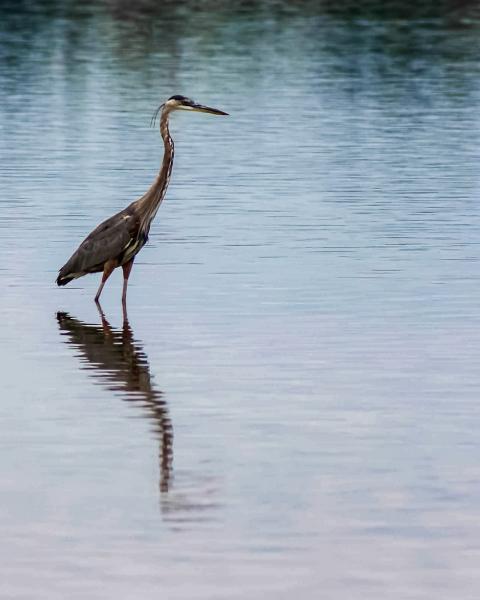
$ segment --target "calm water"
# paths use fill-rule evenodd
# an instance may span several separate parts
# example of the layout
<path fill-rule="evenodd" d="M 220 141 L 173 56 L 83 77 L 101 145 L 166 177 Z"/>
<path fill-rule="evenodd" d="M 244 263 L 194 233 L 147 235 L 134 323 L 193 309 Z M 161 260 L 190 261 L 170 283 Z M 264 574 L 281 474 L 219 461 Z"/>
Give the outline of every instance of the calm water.
<path fill-rule="evenodd" d="M 218 3 L 105 2 L 2 2 L 0 25 L 0 311 L 1 400 L 0 405 L 0 598 L 9 600 L 200 599 L 477 599 L 480 589 L 480 281 L 479 276 L 480 176 L 480 10 L 467 3 L 368 3 L 245 3 L 229 9 Z M 57 290 L 55 273 L 94 225 L 142 194 L 152 181 L 163 153 L 158 131 L 148 127 L 155 106 L 176 92 L 230 112 L 228 119 L 186 113 L 173 116 L 172 128 L 177 154 L 170 189 L 130 279 L 128 322 L 120 310 L 121 273 L 113 275 L 104 291 L 102 315 L 92 301 L 99 279 L 93 275 Z"/>

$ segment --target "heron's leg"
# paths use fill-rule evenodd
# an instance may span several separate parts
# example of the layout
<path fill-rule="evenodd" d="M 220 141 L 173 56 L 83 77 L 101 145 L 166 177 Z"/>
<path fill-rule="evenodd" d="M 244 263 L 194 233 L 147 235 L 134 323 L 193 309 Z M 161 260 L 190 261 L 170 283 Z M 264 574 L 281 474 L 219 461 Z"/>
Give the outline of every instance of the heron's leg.
<path fill-rule="evenodd" d="M 104 264 L 104 268 L 101 282 L 95 297 L 95 302 L 99 303 L 99 299 L 106 281 L 110 276 L 113 271 L 117 265 L 116 261 L 109 260 Z"/>
<path fill-rule="evenodd" d="M 134 257 L 132 259 L 123 265 L 122 265 L 124 281 L 123 281 L 122 304 L 124 311 L 124 316 L 126 313 L 126 297 L 127 293 L 128 279 L 134 263 Z"/>

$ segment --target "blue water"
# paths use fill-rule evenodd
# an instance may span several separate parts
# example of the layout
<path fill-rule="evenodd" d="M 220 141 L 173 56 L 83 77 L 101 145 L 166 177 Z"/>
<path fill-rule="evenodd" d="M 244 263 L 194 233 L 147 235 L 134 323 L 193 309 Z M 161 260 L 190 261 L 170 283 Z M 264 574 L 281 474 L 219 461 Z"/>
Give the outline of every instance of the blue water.
<path fill-rule="evenodd" d="M 480 13 L 474 4 L 347 3 L 245 3 L 234 7 L 213 3 L 54 2 L 2 3 L 0 23 L 0 311 L 1 400 L 0 405 L 0 597 L 10 600 L 127 599 L 166 597 L 170 600 L 318 598 L 425 599 L 477 598 L 480 581 L 479 353 L 480 349 L 479 282 Z M 154 108 L 171 94 L 183 94 L 231 113 L 228 119 L 185 113 L 171 117 L 176 156 L 170 187 L 130 278 L 127 322 L 121 314 L 121 272 L 112 275 L 102 297 L 102 316 L 93 302 L 99 276 L 88 276 L 60 289 L 54 283 L 57 271 L 91 229 L 144 193 L 157 173 L 163 150 L 158 131 L 148 127 Z"/>

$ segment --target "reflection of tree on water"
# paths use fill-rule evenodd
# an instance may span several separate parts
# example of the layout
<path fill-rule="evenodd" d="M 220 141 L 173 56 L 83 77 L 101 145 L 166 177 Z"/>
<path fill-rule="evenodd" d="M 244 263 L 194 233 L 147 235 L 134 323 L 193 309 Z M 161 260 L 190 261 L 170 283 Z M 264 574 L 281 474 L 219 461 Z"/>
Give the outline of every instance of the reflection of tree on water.
<path fill-rule="evenodd" d="M 140 343 L 133 338 L 133 332 L 125 315 L 122 329 L 113 329 L 100 309 L 101 325 L 86 324 L 62 312 L 57 313 L 57 319 L 62 333 L 65 337 L 67 343 L 75 348 L 84 368 L 89 369 L 91 376 L 112 391 L 118 394 L 126 401 L 138 403 L 154 424 L 154 431 L 160 442 L 159 460 L 160 466 L 160 492 L 168 492 L 172 471 L 173 441 L 173 430 L 166 402 L 162 399 L 163 394 L 153 386 L 150 375 L 148 361 Z"/>

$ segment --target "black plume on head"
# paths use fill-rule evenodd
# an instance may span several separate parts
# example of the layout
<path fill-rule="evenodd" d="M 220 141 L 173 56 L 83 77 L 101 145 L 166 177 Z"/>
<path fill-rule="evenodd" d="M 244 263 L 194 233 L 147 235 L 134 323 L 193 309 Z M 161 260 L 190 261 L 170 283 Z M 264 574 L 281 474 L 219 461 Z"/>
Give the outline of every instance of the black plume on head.
<path fill-rule="evenodd" d="M 174 100 L 182 102 L 187 102 L 191 103 L 193 101 L 188 98 L 184 96 L 180 95 L 174 95 L 170 97 L 169 100 Z"/>

